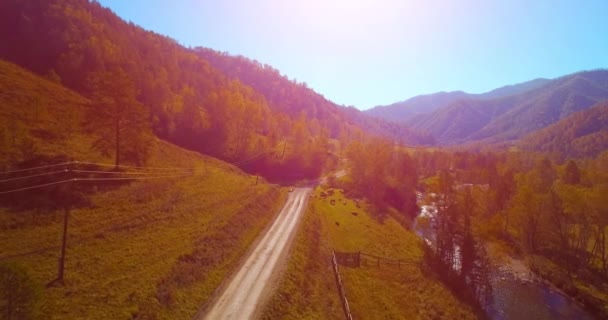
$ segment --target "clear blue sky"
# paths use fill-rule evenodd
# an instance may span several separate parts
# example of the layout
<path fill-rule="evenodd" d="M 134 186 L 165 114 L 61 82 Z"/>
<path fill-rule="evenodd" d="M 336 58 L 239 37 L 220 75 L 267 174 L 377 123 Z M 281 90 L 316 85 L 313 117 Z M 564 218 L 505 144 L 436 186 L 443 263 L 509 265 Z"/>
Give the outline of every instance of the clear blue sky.
<path fill-rule="evenodd" d="M 608 0 L 460 0 L 216 0 L 99 0 L 101 4 L 110 8 L 124 19 L 156 32 L 170 36 L 185 46 L 202 46 L 245 56 L 273 66 L 291 79 L 297 79 L 338 104 L 351 105 L 361 109 L 403 100 L 415 95 L 443 91 L 462 90 L 472 93 L 484 92 L 503 85 L 521 82 L 540 77 L 552 78 L 582 70 L 608 67 Z"/>

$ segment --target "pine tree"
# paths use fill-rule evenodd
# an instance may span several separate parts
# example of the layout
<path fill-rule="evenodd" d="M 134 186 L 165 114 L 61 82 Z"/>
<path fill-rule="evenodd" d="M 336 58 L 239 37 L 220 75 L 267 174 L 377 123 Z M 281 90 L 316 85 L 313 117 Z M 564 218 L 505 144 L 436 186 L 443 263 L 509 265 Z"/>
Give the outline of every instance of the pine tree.
<path fill-rule="evenodd" d="M 141 164 L 147 152 L 147 142 L 150 132 L 150 127 L 147 110 L 136 99 L 137 93 L 134 83 L 127 73 L 121 67 L 112 67 L 108 70 L 97 72 L 89 78 L 89 86 L 93 103 L 86 116 L 86 124 L 89 130 L 97 134 L 98 138 L 92 146 L 108 156 L 114 151 L 115 167 L 119 168 L 123 155 Z"/>

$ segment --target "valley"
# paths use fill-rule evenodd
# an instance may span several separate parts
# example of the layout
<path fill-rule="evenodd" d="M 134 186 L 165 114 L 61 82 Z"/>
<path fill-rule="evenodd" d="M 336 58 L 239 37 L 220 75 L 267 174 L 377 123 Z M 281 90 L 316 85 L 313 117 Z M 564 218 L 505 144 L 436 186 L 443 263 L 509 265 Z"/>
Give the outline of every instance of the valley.
<path fill-rule="evenodd" d="M 173 3 L 102 0 L 0 0 L 0 319 L 525 319 L 603 319 L 608 317 L 608 76 L 603 18 L 591 15 L 608 10 L 603 3 L 591 3 L 589 13 L 562 3 L 550 3 L 550 8 L 568 13 L 498 2 L 476 3 L 376 1 L 318 2 L 177 1 Z M 559 16 L 540 29 L 528 22 Z"/>

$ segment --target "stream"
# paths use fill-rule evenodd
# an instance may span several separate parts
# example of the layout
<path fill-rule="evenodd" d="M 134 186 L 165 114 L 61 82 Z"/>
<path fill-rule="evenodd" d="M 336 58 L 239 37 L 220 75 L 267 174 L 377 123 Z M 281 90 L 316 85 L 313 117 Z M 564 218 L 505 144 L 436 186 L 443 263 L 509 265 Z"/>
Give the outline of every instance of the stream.
<path fill-rule="evenodd" d="M 551 284 L 541 280 L 531 272 L 523 261 L 508 257 L 502 264 L 493 267 L 491 279 L 493 290 L 493 304 L 485 311 L 490 319 L 502 320 L 513 319 L 519 320 L 574 319 L 590 320 L 595 318 L 572 299 L 563 294 Z M 432 243 L 435 236 L 426 228 L 422 228 L 415 219 L 414 230 L 426 243 Z M 436 212 L 436 208 L 432 205 L 422 205 L 419 217 L 429 216 Z M 419 201 L 423 199 L 423 194 L 417 193 Z"/>

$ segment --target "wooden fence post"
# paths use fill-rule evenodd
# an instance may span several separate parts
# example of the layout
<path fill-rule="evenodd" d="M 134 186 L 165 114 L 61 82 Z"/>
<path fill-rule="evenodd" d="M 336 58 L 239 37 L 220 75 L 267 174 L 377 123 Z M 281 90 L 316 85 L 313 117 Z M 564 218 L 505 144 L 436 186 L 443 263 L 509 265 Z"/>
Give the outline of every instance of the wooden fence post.
<path fill-rule="evenodd" d="M 344 313 L 347 320 L 353 320 L 352 316 L 346 296 L 345 292 L 339 272 L 337 259 L 335 251 L 332 250 L 332 261 L 333 269 L 337 285 Z"/>

